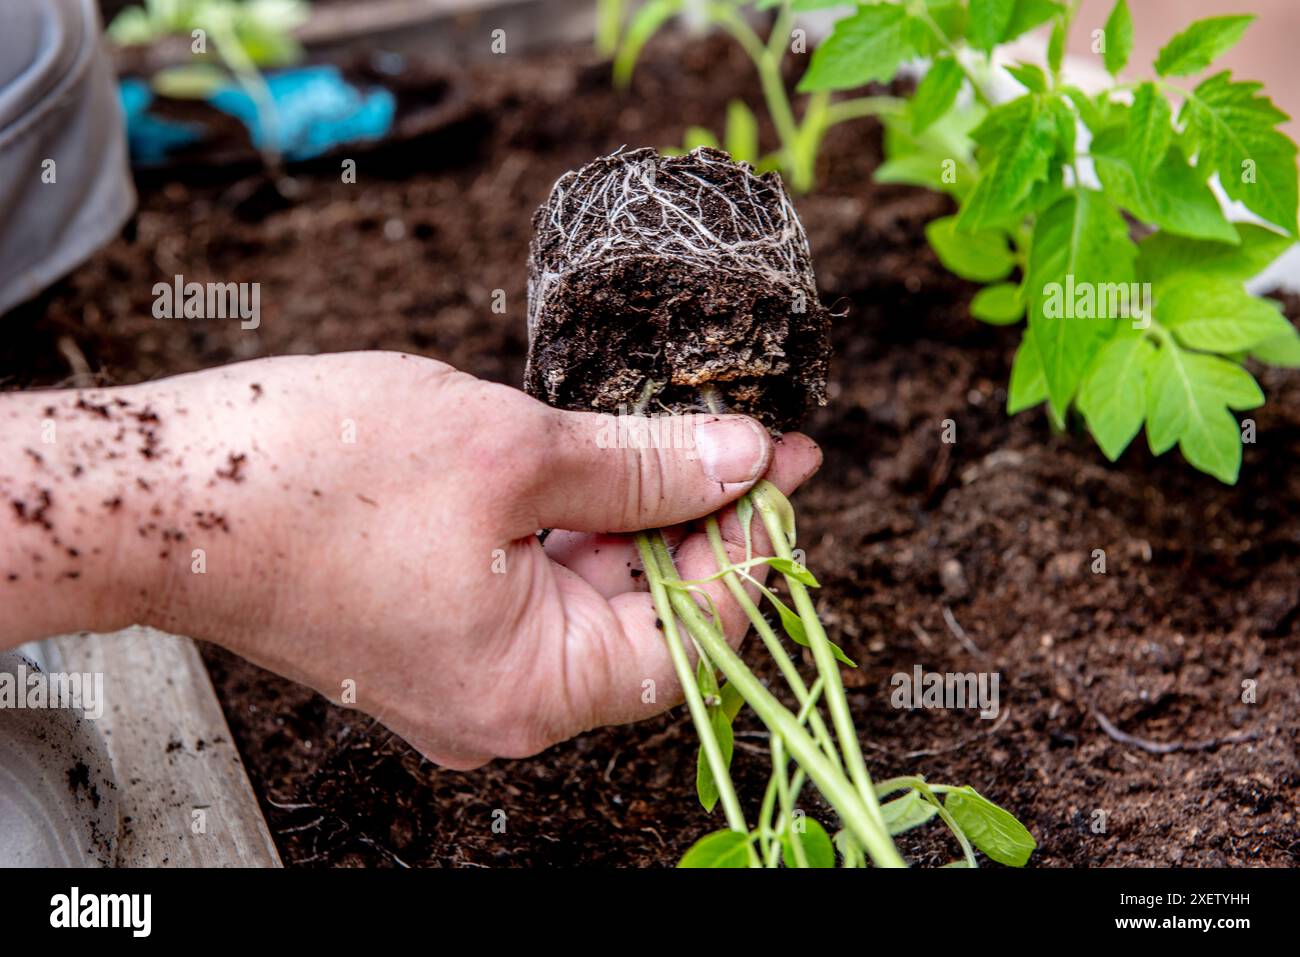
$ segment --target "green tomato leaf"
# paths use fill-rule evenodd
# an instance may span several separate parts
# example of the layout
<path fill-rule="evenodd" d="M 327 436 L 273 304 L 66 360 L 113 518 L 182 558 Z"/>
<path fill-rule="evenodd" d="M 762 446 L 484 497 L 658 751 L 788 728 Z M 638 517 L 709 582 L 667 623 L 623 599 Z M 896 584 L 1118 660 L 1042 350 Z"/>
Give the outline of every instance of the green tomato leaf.
<path fill-rule="evenodd" d="M 617 87 L 624 88 L 629 84 L 639 56 L 646 43 L 671 19 L 683 10 L 684 0 L 648 0 L 631 18 L 622 44 L 615 58 L 613 66 L 613 80 Z"/>
<path fill-rule="evenodd" d="M 946 793 L 944 800 L 945 807 L 974 845 L 993 860 L 1009 866 L 1020 867 L 1025 865 L 1037 844 L 1028 830 L 1011 814 L 981 795 L 973 788 L 967 786 Z"/>
<path fill-rule="evenodd" d="M 1183 282 L 1171 284 L 1162 291 L 1156 310 L 1160 323 L 1170 329 L 1181 343 L 1189 348 L 1224 354 L 1245 352 L 1270 340 L 1285 336 L 1294 329 L 1273 301 L 1252 296 L 1237 281 L 1215 276 L 1187 276 Z"/>
<path fill-rule="evenodd" d="M 1253 378 L 1239 365 L 1215 356 L 1185 351 L 1175 343 L 1165 343 L 1151 366 L 1147 392 L 1147 434 L 1149 446 L 1154 454 L 1162 454 L 1177 443 L 1188 463 L 1228 484 L 1235 484 L 1239 473 L 1242 453 L 1238 422 L 1229 410 L 1254 408 L 1263 403 L 1264 398 Z"/>
<path fill-rule="evenodd" d="M 1103 28 L 1104 43 L 1103 62 L 1106 70 L 1113 76 L 1117 75 L 1126 65 L 1131 54 L 1133 43 L 1133 24 L 1126 0 L 1117 0 Z"/>
<path fill-rule="evenodd" d="M 835 868 L 835 853 L 831 839 L 821 824 L 805 815 L 801 819 L 802 832 L 792 834 L 788 831 L 782 835 L 782 856 L 786 867 L 793 868 L 797 866 L 791 842 L 797 839 L 803 848 L 808 868 Z"/>
<path fill-rule="evenodd" d="M 1174 37 L 1160 52 L 1154 64 L 1156 72 L 1161 76 L 1181 76 L 1197 73 L 1209 66 L 1212 61 L 1235 45 L 1255 17 L 1251 15 L 1234 15 L 1208 18 L 1193 22 L 1189 27 Z"/>
<path fill-rule="evenodd" d="M 1005 68 L 1017 82 L 1031 92 L 1042 93 L 1047 90 L 1047 80 L 1046 76 L 1041 68 L 1031 63 L 1019 63 L 1010 65 Z"/>
<path fill-rule="evenodd" d="M 1235 244 L 1189 239 L 1159 231 L 1150 235 L 1139 243 L 1137 270 L 1140 281 L 1158 284 L 1189 275 L 1216 276 L 1243 281 L 1252 278 L 1261 272 L 1292 244 L 1292 239 L 1260 226 L 1238 223 L 1233 226 L 1237 239 Z"/>
<path fill-rule="evenodd" d="M 704 810 L 711 813 L 719 800 L 719 793 L 716 781 L 702 746 L 697 752 L 697 776 L 696 780 L 697 796 Z M 730 767 L 734 749 L 734 735 L 730 719 L 720 705 L 708 709 L 710 723 L 718 743 L 726 767 Z"/>
<path fill-rule="evenodd" d="M 981 321 L 994 325 L 1008 325 L 1019 321 L 1024 315 L 1025 307 L 1020 295 L 1019 287 L 1011 282 L 984 287 L 972 299 L 970 309 L 972 316 Z"/>
<path fill-rule="evenodd" d="M 712 833 L 700 839 L 687 852 L 678 864 L 678 868 L 742 868 L 749 866 L 749 848 L 752 842 L 751 835 L 736 831 L 726 830 Z"/>
<path fill-rule="evenodd" d="M 722 710 L 729 720 L 733 722 L 745 703 L 743 696 L 730 682 L 722 685 L 719 692 Z"/>
<path fill-rule="evenodd" d="M 770 558 L 765 562 L 771 567 L 811 588 L 817 588 L 821 585 L 808 569 L 788 559 L 780 558 Z"/>
<path fill-rule="evenodd" d="M 1061 93 L 1065 95 L 1074 106 L 1078 115 L 1088 130 L 1095 134 L 1107 125 L 1107 118 L 1094 100 L 1077 87 L 1068 85 L 1061 87 Z"/>
<path fill-rule="evenodd" d="M 883 3 L 858 8 L 857 13 L 837 20 L 830 36 L 820 43 L 813 54 L 809 67 L 798 86 L 799 92 L 842 90 L 861 86 L 874 81 L 885 83 L 891 81 L 902 63 L 917 54 L 918 25 L 901 6 Z"/>
<path fill-rule="evenodd" d="M 990 51 L 999 43 L 1011 22 L 1011 18 L 1016 6 L 1016 0 L 970 0 L 969 8 L 970 12 L 967 39 L 973 47 L 986 52 Z"/>
<path fill-rule="evenodd" d="M 1209 77 L 1188 94 L 1179 118 L 1185 126 L 1189 152 L 1197 153 L 1197 167 L 1205 178 L 1217 171 L 1221 185 L 1229 197 L 1246 205 L 1250 210 L 1294 236 L 1297 231 L 1297 145 L 1274 127 L 1289 118 L 1265 96 L 1257 94 L 1262 84 L 1251 82 L 1233 83 L 1229 73 L 1225 72 Z"/>
<path fill-rule="evenodd" d="M 1133 261 L 1137 253 L 1124 219 L 1102 193 L 1080 188 L 1066 195 L 1043 214 L 1035 226 L 1027 276 L 1028 320 L 1039 354 L 1051 404 L 1057 417 L 1062 418 L 1100 344 L 1112 333 L 1120 316 L 1110 314 L 1118 292 L 1126 292 L 1134 277 Z M 1085 299 L 1078 303 L 1079 291 L 1093 293 L 1091 309 Z"/>
<path fill-rule="evenodd" d="M 729 768 L 733 757 L 734 739 L 731 724 L 731 715 L 727 714 L 714 670 L 706 658 L 701 656 L 697 662 L 696 679 L 701 695 L 708 704 L 707 709 L 710 724 L 719 744 L 725 766 Z M 706 812 L 712 812 L 719 798 L 717 783 L 702 746 L 697 751 L 697 774 L 696 783 L 698 799 Z"/>
<path fill-rule="evenodd" d="M 956 218 L 949 216 L 933 220 L 927 224 L 925 231 L 930 244 L 945 267 L 962 278 L 980 282 L 990 282 L 1006 277 L 1015 266 L 1015 258 L 1008 246 L 1006 235 L 995 230 L 957 233 Z"/>
<path fill-rule="evenodd" d="M 914 132 L 919 133 L 934 122 L 953 105 L 962 85 L 964 78 L 961 68 L 951 56 L 936 60 L 917 87 L 910 104 Z"/>
<path fill-rule="evenodd" d="M 973 150 L 970 132 L 985 115 L 982 106 L 953 108 L 917 134 L 909 114 L 902 117 L 883 116 L 882 120 L 885 130 L 884 142 L 886 162 L 876 169 L 873 177 L 879 182 L 894 182 L 920 186 L 951 194 L 959 200 L 969 193 L 979 174 L 973 162 Z"/>
<path fill-rule="evenodd" d="M 1060 131 L 1057 118 L 1045 98 L 1029 94 L 994 108 L 972 133 L 988 163 L 957 217 L 958 229 L 977 230 L 1006 224 L 1013 219 L 1035 185 L 1048 179 L 1050 161 L 1055 154 Z"/>
<path fill-rule="evenodd" d="M 1122 334 L 1115 337 L 1100 350 L 1080 386 L 1078 406 L 1099 446 L 1110 461 L 1116 461 L 1140 430 L 1146 414 L 1146 386 L 1147 370 L 1155 355 L 1155 346 L 1145 336 Z"/>
<path fill-rule="evenodd" d="M 909 790 L 906 794 L 881 804 L 881 811 L 887 828 L 891 836 L 896 836 L 929 822 L 938 812 L 937 806 L 926 800 L 915 790 Z"/>
<path fill-rule="evenodd" d="M 1001 43 L 1006 43 L 1044 23 L 1049 19 L 1065 12 L 1064 5 L 1053 0 L 1016 0 L 1009 22 L 1001 38 Z"/>
<path fill-rule="evenodd" d="M 759 155 L 758 123 L 752 111 L 742 100 L 732 100 L 728 103 L 725 133 L 725 149 L 735 161 L 753 164 L 758 163 Z"/>
<path fill-rule="evenodd" d="M 689 152 L 701 146 L 715 148 L 719 148 L 720 144 L 712 131 L 704 127 L 696 126 L 688 126 L 684 134 L 684 151 Z"/>
<path fill-rule="evenodd" d="M 1286 368 L 1300 368 L 1300 334 L 1293 326 L 1290 332 L 1259 344 L 1250 351 L 1251 356 L 1260 362 Z"/>
<path fill-rule="evenodd" d="M 1114 203 L 1130 212 L 1138 219 L 1157 226 L 1170 233 L 1190 238 L 1235 243 L 1238 237 L 1201 173 L 1187 163 L 1179 147 L 1171 146 L 1162 162 L 1152 169 L 1144 171 L 1134 166 L 1122 145 L 1115 142 L 1119 131 L 1112 127 L 1098 135 L 1092 143 L 1092 155 L 1097 174 L 1107 195 Z"/>
<path fill-rule="evenodd" d="M 1133 103 L 1128 113 L 1128 122 L 1124 131 L 1123 146 L 1131 165 L 1137 170 L 1144 173 L 1149 172 L 1164 160 L 1173 138 L 1172 110 L 1167 99 L 1152 82 L 1144 82 L 1135 90 Z"/>
<path fill-rule="evenodd" d="M 1013 362 L 1008 390 L 1007 412 L 1012 415 L 1040 404 L 1048 399 L 1048 391 L 1038 349 L 1034 341 L 1032 328 L 1027 328 L 1015 355 Z"/>
<path fill-rule="evenodd" d="M 866 859 L 865 854 L 858 842 L 848 830 L 842 829 L 835 834 L 834 843 L 844 860 L 844 868 L 866 868 Z"/>
<path fill-rule="evenodd" d="M 1061 69 L 1064 55 L 1067 36 L 1066 22 L 1064 18 L 1058 18 L 1054 23 L 1049 39 L 1047 55 L 1048 67 L 1054 77 L 1059 76 Z"/>
<path fill-rule="evenodd" d="M 769 589 L 763 589 L 764 595 L 777 610 L 783 630 L 798 645 L 802 647 L 812 647 L 800 617 L 774 594 Z M 831 651 L 837 660 L 849 667 L 856 668 L 856 663 L 845 654 L 837 644 L 828 640 Z"/>

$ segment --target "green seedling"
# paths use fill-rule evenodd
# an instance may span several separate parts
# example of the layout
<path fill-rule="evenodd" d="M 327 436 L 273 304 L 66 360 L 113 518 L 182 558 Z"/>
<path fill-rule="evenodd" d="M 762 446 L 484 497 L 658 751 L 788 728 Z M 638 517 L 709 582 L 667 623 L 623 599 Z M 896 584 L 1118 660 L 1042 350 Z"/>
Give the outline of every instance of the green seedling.
<path fill-rule="evenodd" d="M 302 59 L 302 49 L 291 32 L 308 18 L 308 4 L 300 0 L 147 0 L 143 6 L 128 7 L 121 11 L 108 28 L 109 37 L 120 46 L 146 44 L 168 36 L 181 36 L 190 40 L 195 62 L 160 69 L 151 79 L 151 86 L 160 94 L 177 98 L 204 99 L 233 77 L 256 104 L 266 143 L 277 143 L 278 116 L 261 68 L 287 65 Z M 267 155 L 268 165 L 278 165 L 278 157 Z"/>
<path fill-rule="evenodd" d="M 1063 80 L 1062 61 L 1079 3 L 1051 0 L 914 0 L 861 4 L 840 18 L 814 52 L 796 91 L 808 94 L 797 120 L 780 73 L 796 12 L 831 6 L 823 0 L 758 1 L 757 9 L 778 8 L 768 41 L 762 42 L 742 14 L 746 3 L 716 1 L 702 6 L 704 17 L 736 38 L 758 68 L 764 102 L 781 142 L 778 151 L 760 156 L 750 132 L 758 124 L 729 112 L 727 138 L 762 168 L 779 168 L 797 192 L 811 188 L 818 146 L 831 124 L 873 114 L 885 125 L 886 160 L 875 173 L 877 180 L 918 185 L 949 193 L 958 211 L 928 224 L 927 238 L 945 267 L 984 286 L 970 302 L 973 317 L 995 325 L 1026 324 L 1009 380 L 1007 410 L 1012 414 L 1044 404 L 1055 428 L 1082 423 L 1111 462 L 1117 460 L 1144 428 L 1150 451 L 1158 456 L 1177 446 L 1190 465 L 1231 485 L 1239 477 L 1244 441 L 1254 441 L 1254 423 L 1235 416 L 1265 402 L 1246 361 L 1300 368 L 1300 336 L 1273 301 L 1248 294 L 1243 285 L 1293 243 L 1297 234 L 1297 146 L 1276 127 L 1288 119 L 1255 84 L 1219 71 L 1194 84 L 1184 78 L 1201 73 L 1239 40 L 1254 18 L 1245 14 L 1194 21 L 1159 51 L 1152 80 L 1120 81 L 1134 44 L 1127 0 L 1118 1 L 1091 46 L 1112 81 L 1093 95 Z M 615 81 L 626 84 L 647 39 L 683 8 L 683 0 L 649 0 L 629 18 L 614 60 Z M 1024 92 L 996 106 L 990 93 L 996 49 L 1039 26 L 1049 32 L 1044 63 L 1015 62 L 1006 69 Z M 838 94 L 893 80 L 904 62 L 928 59 L 929 69 L 908 98 Z M 1214 188 L 1250 213 L 1254 222 L 1230 222 Z M 687 143 L 705 142 L 709 132 L 696 128 Z"/>
<path fill-rule="evenodd" d="M 762 482 L 736 506 L 745 538 L 745 558 L 731 562 L 715 517 L 707 520 L 707 533 L 720 570 L 704 582 L 722 578 L 774 659 L 798 705 L 797 713 L 783 706 L 727 644 L 711 604 L 697 601 L 698 581 L 681 581 L 661 532 L 641 533 L 637 543 L 664 632 L 701 744 L 697 768 L 697 793 L 706 812 L 721 804 L 727 827 L 697 841 L 679 863 L 683 867 L 835 867 L 837 860 L 846 867 L 905 865 L 892 838 L 939 817 L 955 837 L 962 853 L 953 866 L 976 867 L 976 849 L 1003 865 L 1024 866 L 1036 844 L 1032 836 L 1013 816 L 971 788 L 931 784 L 917 775 L 873 782 L 865 765 L 839 670 L 848 661 L 827 637 L 810 595 L 818 580 L 794 558 L 795 529 L 793 508 L 772 484 Z M 772 772 L 755 825 L 749 824 L 729 775 L 734 739 L 731 724 L 747 703 L 770 731 Z M 781 640 L 743 587 L 759 564 L 781 574 L 794 606 L 792 611 L 761 585 L 758 592 L 774 603 L 787 638 L 811 650 L 818 676 L 809 687 Z M 833 837 L 796 806 L 806 783 L 813 783 L 844 825 Z M 777 554 L 770 558 L 754 557 L 751 523 L 758 518 Z M 694 673 L 687 661 L 685 638 L 692 640 L 699 659 Z"/>

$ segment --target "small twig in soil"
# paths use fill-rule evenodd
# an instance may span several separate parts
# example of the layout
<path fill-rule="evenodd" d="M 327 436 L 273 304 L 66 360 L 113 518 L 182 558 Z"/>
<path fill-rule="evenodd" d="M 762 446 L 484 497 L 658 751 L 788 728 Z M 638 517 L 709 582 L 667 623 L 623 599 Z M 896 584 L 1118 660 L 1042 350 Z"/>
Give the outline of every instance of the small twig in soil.
<path fill-rule="evenodd" d="M 1106 735 L 1119 743 L 1145 751 L 1152 754 L 1161 755 L 1185 751 L 1209 751 L 1222 746 L 1249 742 L 1258 739 L 1258 732 L 1247 732 L 1199 742 L 1158 742 L 1128 734 L 1118 728 L 1098 709 L 1088 702 L 1089 710 Z"/>
<path fill-rule="evenodd" d="M 988 656 L 974 644 L 961 626 L 956 620 L 950 608 L 946 604 L 942 608 L 943 618 L 950 631 L 957 640 L 968 652 L 977 657 L 985 658 Z"/>
<path fill-rule="evenodd" d="M 868 747 L 878 752 L 899 759 L 909 760 L 915 758 L 936 756 L 962 750 L 968 745 L 982 738 L 991 736 L 997 733 L 1006 722 L 1009 717 L 1011 708 L 1003 707 L 999 716 L 990 727 L 974 734 L 969 735 L 952 744 L 937 748 L 924 749 L 905 752 L 900 755 L 885 747 L 870 741 L 864 742 Z"/>

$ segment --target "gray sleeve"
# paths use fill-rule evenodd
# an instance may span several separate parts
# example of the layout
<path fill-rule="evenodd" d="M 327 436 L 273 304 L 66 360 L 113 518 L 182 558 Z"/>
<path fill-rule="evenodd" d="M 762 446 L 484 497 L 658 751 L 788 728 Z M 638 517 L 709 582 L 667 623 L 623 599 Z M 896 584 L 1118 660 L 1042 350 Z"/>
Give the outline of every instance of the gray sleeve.
<path fill-rule="evenodd" d="M 29 299 L 82 262 L 117 234 L 133 210 L 135 199 L 125 141 L 124 121 L 117 95 L 116 80 L 103 43 L 95 0 L 3 0 L 0 4 L 0 314 Z"/>

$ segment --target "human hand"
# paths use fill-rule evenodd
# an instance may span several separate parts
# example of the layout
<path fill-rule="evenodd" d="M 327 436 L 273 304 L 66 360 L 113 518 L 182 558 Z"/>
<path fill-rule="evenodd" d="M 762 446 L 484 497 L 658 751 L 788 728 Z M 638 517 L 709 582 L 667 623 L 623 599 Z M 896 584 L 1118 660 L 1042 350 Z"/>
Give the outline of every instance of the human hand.
<path fill-rule="evenodd" d="M 94 407 L 118 395 L 131 410 L 151 409 L 154 455 L 130 469 L 104 461 L 94 495 L 122 499 L 114 589 L 130 599 L 115 615 L 213 641 L 377 718 L 432 760 L 449 768 L 473 768 L 495 757 L 524 757 L 594 726 L 631 721 L 663 711 L 681 695 L 630 536 L 613 533 L 668 526 L 683 578 L 702 578 L 717 570 L 708 542 L 682 524 L 719 510 L 765 476 L 788 494 L 817 469 L 821 456 L 810 439 L 792 434 L 774 444 L 760 426 L 745 417 L 700 415 L 673 422 L 677 448 L 610 448 L 612 417 L 553 410 L 511 388 L 482 382 L 438 362 L 390 352 L 260 360 L 89 397 Z M 719 581 L 707 588 L 735 645 L 748 622 Z M 723 521 L 724 538 L 739 550 L 740 528 L 732 513 Z M 75 428 L 94 426 L 66 400 Z M 164 547 L 144 530 L 151 525 L 167 533 Z M 556 527 L 543 545 L 535 531 Z M 756 547 L 768 544 L 755 522 Z"/>

